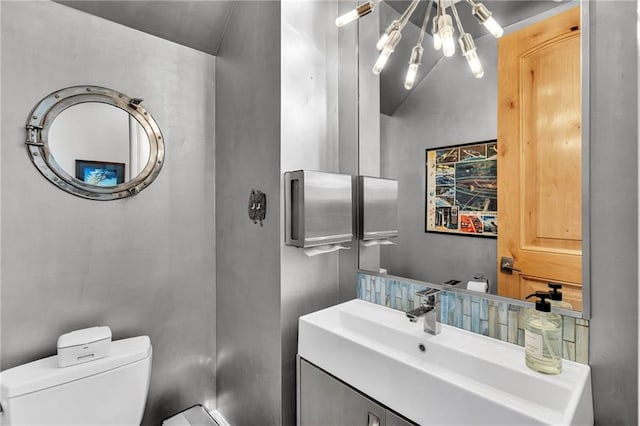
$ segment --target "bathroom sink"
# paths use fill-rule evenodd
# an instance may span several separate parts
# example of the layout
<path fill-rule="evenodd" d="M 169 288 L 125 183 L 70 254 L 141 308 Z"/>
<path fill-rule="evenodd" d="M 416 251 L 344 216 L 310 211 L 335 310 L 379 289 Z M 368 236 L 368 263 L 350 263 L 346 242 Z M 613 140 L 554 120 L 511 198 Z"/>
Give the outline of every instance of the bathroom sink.
<path fill-rule="evenodd" d="M 475 424 L 510 425 L 537 424 L 593 424 L 593 416 L 590 371 L 588 366 L 564 360 L 562 374 L 553 376 L 534 372 L 524 365 L 524 348 L 518 346 L 445 325 L 439 335 L 424 334 L 422 320 L 412 324 L 402 312 L 360 300 L 353 300 L 300 318 L 298 354 L 303 358 L 393 410 L 421 425 L 471 425 Z"/>

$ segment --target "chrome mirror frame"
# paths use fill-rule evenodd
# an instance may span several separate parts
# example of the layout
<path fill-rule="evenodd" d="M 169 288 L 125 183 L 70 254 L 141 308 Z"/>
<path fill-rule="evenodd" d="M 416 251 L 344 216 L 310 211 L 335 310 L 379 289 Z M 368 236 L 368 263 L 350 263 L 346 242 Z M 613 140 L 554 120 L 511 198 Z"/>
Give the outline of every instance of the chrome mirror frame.
<path fill-rule="evenodd" d="M 33 164 L 44 177 L 60 189 L 73 195 L 88 199 L 103 201 L 122 199 L 135 195 L 150 185 L 158 175 L 164 162 L 164 144 L 162 134 L 158 125 L 149 112 L 141 105 L 142 99 L 130 97 L 118 91 L 98 86 L 83 85 L 65 88 L 54 92 L 42 99 L 32 110 L 27 120 L 25 142 L 28 154 Z M 129 181 L 110 187 L 90 185 L 75 178 L 67 173 L 56 161 L 50 150 L 48 139 L 49 130 L 56 117 L 63 111 L 72 106 L 89 102 L 97 102 L 112 105 L 125 111 L 141 125 L 147 135 L 150 145 L 149 158 L 143 170 Z"/>

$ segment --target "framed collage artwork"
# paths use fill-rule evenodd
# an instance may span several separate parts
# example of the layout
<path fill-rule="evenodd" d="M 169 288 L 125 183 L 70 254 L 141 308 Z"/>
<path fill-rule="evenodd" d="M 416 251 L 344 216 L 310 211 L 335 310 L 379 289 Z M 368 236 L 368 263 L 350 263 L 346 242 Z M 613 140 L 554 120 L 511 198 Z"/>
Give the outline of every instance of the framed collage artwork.
<path fill-rule="evenodd" d="M 490 237 L 496 237 L 498 232 L 497 221 L 497 140 L 472 143 L 426 150 L 426 195 L 425 232 L 431 232 Z"/>

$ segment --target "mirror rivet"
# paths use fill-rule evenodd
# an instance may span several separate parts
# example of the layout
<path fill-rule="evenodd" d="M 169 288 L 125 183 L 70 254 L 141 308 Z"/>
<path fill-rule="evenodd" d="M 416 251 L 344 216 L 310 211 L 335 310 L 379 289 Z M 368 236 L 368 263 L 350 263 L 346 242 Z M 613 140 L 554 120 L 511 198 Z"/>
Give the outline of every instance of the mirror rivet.
<path fill-rule="evenodd" d="M 33 152 L 32 155 L 34 156 L 38 156 L 38 153 L 37 152 Z"/>
<path fill-rule="evenodd" d="M 162 136 L 160 135 L 158 135 L 158 139 L 162 139 Z"/>
<path fill-rule="evenodd" d="M 86 91 L 90 92 L 91 90 L 91 88 L 86 88 Z"/>
<path fill-rule="evenodd" d="M 146 115 L 147 115 L 147 114 L 146 110 L 143 114 Z"/>
<path fill-rule="evenodd" d="M 54 96 L 55 98 L 59 98 L 61 96 L 59 94 L 55 94 Z"/>
<path fill-rule="evenodd" d="M 34 115 L 33 117 L 32 115 L 32 119 L 35 120 L 38 118 L 38 117 Z"/>

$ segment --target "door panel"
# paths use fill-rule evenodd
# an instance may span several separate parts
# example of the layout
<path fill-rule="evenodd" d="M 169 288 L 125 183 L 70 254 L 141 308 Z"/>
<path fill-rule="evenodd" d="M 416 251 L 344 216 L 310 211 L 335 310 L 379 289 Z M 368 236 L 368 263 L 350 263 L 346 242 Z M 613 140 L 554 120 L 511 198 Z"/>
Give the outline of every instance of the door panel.
<path fill-rule="evenodd" d="M 500 38 L 498 58 L 498 214 L 500 219 L 498 237 L 498 259 L 504 256 L 514 258 L 513 266 L 523 272 L 498 273 L 498 294 L 520 299 L 531 293 L 532 287 L 547 289 L 547 282 L 564 283 L 567 287 L 566 295 L 571 294 L 576 310 L 581 304 L 582 260 L 581 167 L 581 92 L 580 55 L 580 7 L 570 10 Z"/>

